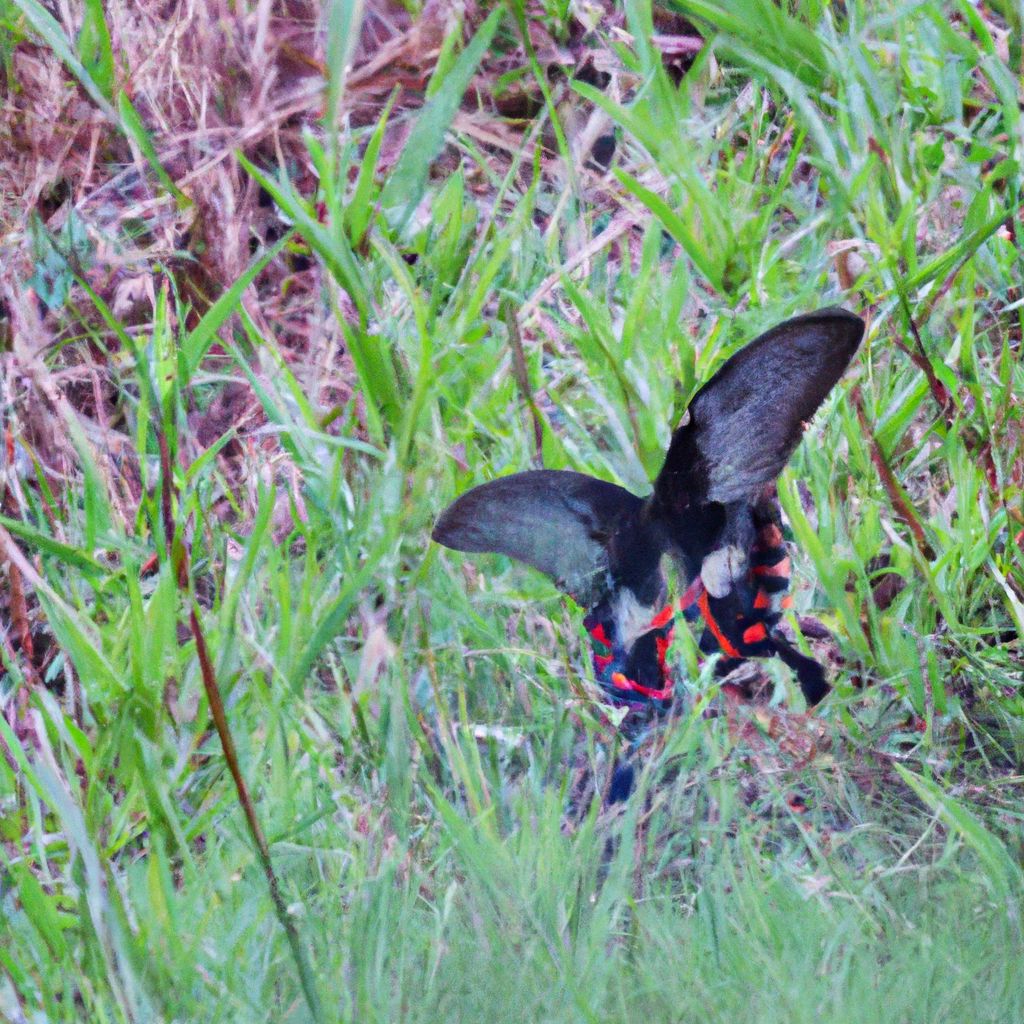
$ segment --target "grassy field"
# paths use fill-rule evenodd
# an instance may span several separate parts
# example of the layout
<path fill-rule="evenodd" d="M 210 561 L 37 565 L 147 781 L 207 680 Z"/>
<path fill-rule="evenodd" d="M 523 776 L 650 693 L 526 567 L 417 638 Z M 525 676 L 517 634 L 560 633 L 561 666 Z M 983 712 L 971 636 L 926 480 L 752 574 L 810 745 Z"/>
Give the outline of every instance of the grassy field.
<path fill-rule="evenodd" d="M 1010 1 L 677 0 L 671 8 L 512 0 L 508 6 L 263 3 L 180 5 L 5 0 L 0 22 L 0 1021 L 389 1021 L 1012 1022 L 1024 1021 L 1024 804 L 1022 328 L 1022 8 Z M 677 627 L 678 708 L 645 742 L 638 790 L 624 807 L 599 799 L 622 740 L 593 683 L 578 611 L 539 575 L 498 557 L 463 558 L 429 543 L 435 516 L 469 485 L 532 466 L 576 468 L 644 493 L 689 398 L 730 352 L 778 320 L 837 303 L 869 321 L 864 345 L 779 482 L 795 561 L 796 615 L 817 618 L 835 689 L 810 717 L 786 668 L 771 663 L 763 702 L 728 707 L 686 627 Z"/>

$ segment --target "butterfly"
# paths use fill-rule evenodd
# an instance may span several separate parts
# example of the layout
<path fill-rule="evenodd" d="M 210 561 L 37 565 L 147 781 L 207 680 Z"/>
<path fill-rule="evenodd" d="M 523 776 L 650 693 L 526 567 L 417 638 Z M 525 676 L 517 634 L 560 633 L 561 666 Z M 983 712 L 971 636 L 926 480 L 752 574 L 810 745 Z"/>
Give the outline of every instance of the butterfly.
<path fill-rule="evenodd" d="M 831 307 L 781 322 L 733 354 L 692 399 L 675 432 L 650 494 L 642 497 L 612 483 L 570 470 L 534 470 L 503 477 L 470 489 L 445 510 L 433 528 L 433 540 L 457 551 L 502 553 L 540 570 L 585 610 L 596 678 L 613 702 L 667 708 L 674 685 L 666 656 L 671 642 L 675 607 L 668 604 L 663 559 L 670 558 L 685 589 L 679 604 L 688 615 L 703 617 L 702 651 L 721 653 L 719 671 L 729 670 L 746 658 L 777 656 L 794 670 L 808 705 L 817 704 L 829 690 L 821 664 L 795 649 L 776 628 L 788 601 L 789 561 L 783 538 L 775 485 L 812 417 L 846 370 L 863 338 L 864 321 L 842 308 Z"/>

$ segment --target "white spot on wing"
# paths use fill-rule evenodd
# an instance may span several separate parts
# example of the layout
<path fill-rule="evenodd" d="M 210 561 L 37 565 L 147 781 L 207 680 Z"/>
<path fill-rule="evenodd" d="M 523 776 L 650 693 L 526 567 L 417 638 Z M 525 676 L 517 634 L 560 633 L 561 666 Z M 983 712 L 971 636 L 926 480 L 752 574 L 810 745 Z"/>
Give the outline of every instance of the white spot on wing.
<path fill-rule="evenodd" d="M 700 575 L 706 589 L 711 596 L 717 598 L 725 597 L 731 590 L 734 584 L 746 571 L 746 556 L 742 549 L 732 545 L 727 545 L 712 552 L 703 561 Z"/>
<path fill-rule="evenodd" d="M 621 646 L 628 649 L 637 638 L 650 630 L 653 617 L 661 609 L 654 606 L 646 606 L 640 603 L 634 593 L 627 587 L 622 587 L 616 595 L 613 604 L 613 613 L 617 640 Z"/>

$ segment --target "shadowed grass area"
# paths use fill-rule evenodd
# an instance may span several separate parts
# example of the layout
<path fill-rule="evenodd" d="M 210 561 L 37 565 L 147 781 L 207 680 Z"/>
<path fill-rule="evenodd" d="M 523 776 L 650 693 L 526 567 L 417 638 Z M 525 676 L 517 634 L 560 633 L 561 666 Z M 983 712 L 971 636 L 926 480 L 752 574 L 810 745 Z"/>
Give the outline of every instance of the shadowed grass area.
<path fill-rule="evenodd" d="M 0 914 L 0 1017 L 18 1020 L 435 1020 L 1010 1021 L 1024 1018 L 1021 922 L 1024 575 L 1021 570 L 1020 14 L 1007 3 L 677 3 L 671 11 L 636 2 L 592 12 L 514 4 L 462 25 L 455 10 L 311 5 L 291 12 L 177 13 L 172 32 L 149 9 L 88 3 L 59 16 L 28 0 L 0 9 L 0 78 L 5 90 L 0 227 Z M 642 738 L 639 791 L 624 809 L 600 802 L 621 742 L 590 680 L 577 610 L 540 577 L 499 557 L 463 558 L 428 542 L 438 511 L 468 486 L 535 465 L 579 469 L 644 493 L 687 401 L 731 351 L 785 317 L 836 302 L 869 322 L 855 366 L 815 419 L 779 485 L 795 559 L 795 614 L 824 623 L 813 649 L 829 665 L 835 690 L 810 718 L 785 667 L 769 663 L 765 704 L 727 704 L 682 623 L 673 653 L 682 682 L 675 716 Z M 215 684 L 281 897 L 276 903 L 216 722 Z"/>

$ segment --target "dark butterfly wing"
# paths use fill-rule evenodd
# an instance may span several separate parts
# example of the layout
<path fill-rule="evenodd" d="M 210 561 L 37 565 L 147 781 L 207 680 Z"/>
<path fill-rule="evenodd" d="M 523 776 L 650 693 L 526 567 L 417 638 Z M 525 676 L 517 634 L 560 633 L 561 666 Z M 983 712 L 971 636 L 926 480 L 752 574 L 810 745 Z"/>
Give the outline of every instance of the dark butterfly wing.
<path fill-rule="evenodd" d="M 786 321 L 768 331 L 733 355 L 689 404 L 686 422 L 674 433 L 663 469 L 655 484 L 655 505 L 669 515 L 711 503 L 749 502 L 781 472 L 801 438 L 805 426 L 846 369 L 864 334 L 864 321 L 844 309 L 832 307 Z"/>
<path fill-rule="evenodd" d="M 772 329 L 732 356 L 690 403 L 685 423 L 675 432 L 651 500 L 650 518 L 663 526 L 672 553 L 686 579 L 699 575 L 704 590 L 699 607 L 707 626 L 701 647 L 723 652 L 723 669 L 746 657 L 777 654 L 796 671 L 809 704 L 818 702 L 827 690 L 822 668 L 785 644 L 771 629 L 770 584 L 785 587 L 786 570 L 776 579 L 784 554 L 778 526 L 773 484 L 799 442 L 806 425 L 849 364 L 863 336 L 864 322 L 843 309 L 830 308 L 790 320 Z"/>
<path fill-rule="evenodd" d="M 432 535 L 435 541 L 459 551 L 501 553 L 533 566 L 548 575 L 558 587 L 584 607 L 592 607 L 614 587 L 612 562 L 617 541 L 637 519 L 644 502 L 619 486 L 571 471 L 540 470 L 520 473 L 477 486 L 456 500 L 439 518 Z"/>

